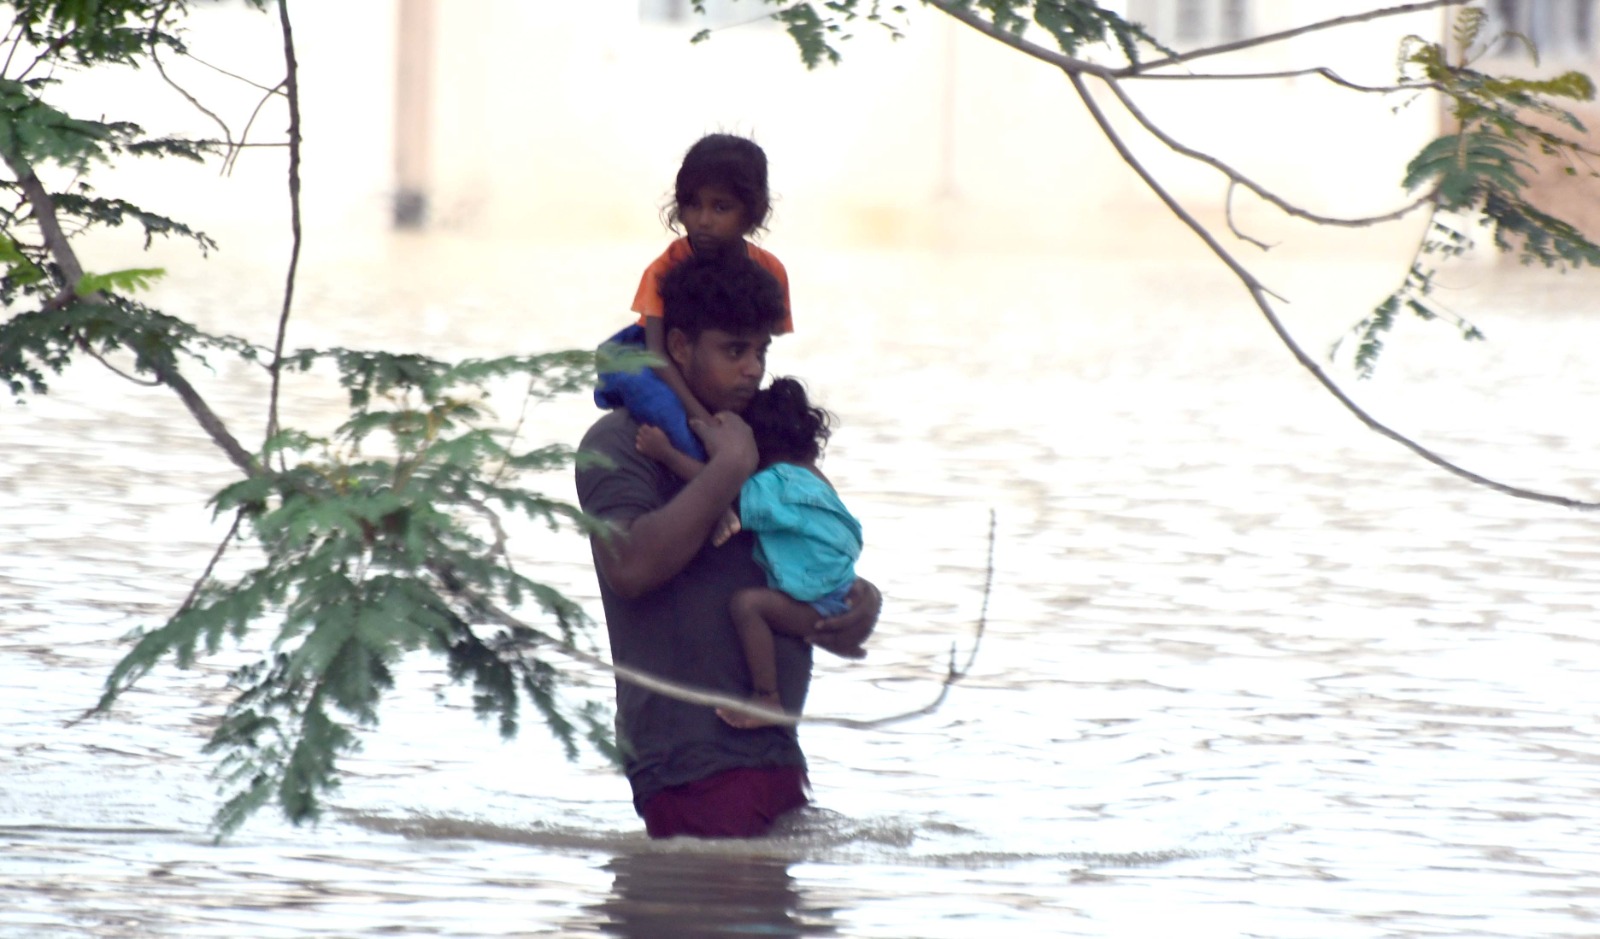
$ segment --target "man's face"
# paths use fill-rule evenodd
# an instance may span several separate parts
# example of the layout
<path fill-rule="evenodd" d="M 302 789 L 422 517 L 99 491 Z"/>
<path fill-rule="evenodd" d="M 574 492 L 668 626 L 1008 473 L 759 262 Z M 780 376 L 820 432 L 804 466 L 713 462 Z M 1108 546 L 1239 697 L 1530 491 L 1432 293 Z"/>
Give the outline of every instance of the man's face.
<path fill-rule="evenodd" d="M 680 331 L 674 330 L 669 335 L 668 350 L 690 390 L 710 412 L 728 411 L 742 412 L 758 388 L 764 375 L 766 355 L 771 342 L 771 333 L 763 330 L 732 334 L 718 329 L 705 329 L 693 343 Z"/>
<path fill-rule="evenodd" d="M 696 254 L 704 256 L 716 256 L 738 242 L 750 228 L 747 208 L 727 187 L 711 184 L 700 186 L 678 206 L 678 215 L 685 228 L 686 234 Z"/>

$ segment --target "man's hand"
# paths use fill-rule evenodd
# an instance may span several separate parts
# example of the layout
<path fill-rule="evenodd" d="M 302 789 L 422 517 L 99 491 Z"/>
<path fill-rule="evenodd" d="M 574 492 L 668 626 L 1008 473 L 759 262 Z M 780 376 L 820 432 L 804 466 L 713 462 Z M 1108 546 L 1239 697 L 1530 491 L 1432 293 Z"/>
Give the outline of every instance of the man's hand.
<path fill-rule="evenodd" d="M 727 410 L 713 415 L 707 420 L 690 420 L 690 426 L 701 439 L 706 448 L 709 462 L 722 458 L 735 461 L 734 465 L 741 466 L 745 477 L 754 472 L 759 463 L 759 456 L 752 431 L 740 416 Z"/>
<path fill-rule="evenodd" d="M 813 645 L 840 656 L 848 658 L 863 658 L 866 654 L 863 644 L 874 629 L 881 609 L 882 597 L 878 589 L 865 579 L 858 578 L 847 593 L 850 609 L 839 615 L 820 620 L 807 640 Z"/>

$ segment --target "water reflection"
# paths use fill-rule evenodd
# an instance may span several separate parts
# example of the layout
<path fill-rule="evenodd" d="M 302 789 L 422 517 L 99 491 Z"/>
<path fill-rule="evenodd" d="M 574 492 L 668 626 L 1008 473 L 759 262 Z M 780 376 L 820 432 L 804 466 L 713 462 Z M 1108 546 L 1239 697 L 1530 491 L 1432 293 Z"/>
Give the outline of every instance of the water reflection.
<path fill-rule="evenodd" d="M 639 939 L 664 939 L 724 936 L 838 936 L 831 910 L 811 908 L 789 869 L 792 861 L 776 858 L 668 851 L 619 854 L 603 867 L 613 875 L 611 895 L 589 909 L 598 916 L 601 934 Z"/>

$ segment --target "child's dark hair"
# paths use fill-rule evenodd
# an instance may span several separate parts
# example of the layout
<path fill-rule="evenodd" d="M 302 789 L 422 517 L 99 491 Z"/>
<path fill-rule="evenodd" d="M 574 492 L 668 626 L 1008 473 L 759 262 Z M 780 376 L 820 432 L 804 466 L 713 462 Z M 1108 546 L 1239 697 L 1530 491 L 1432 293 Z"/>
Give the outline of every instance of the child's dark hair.
<path fill-rule="evenodd" d="M 731 134 L 715 133 L 704 136 L 688 149 L 675 179 L 674 197 L 665 214 L 668 227 L 677 232 L 680 222 L 679 207 L 692 199 L 699 188 L 707 184 L 727 187 L 742 204 L 747 214 L 748 232 L 763 229 L 771 212 L 766 155 L 760 146 L 750 139 Z"/>
<path fill-rule="evenodd" d="M 780 377 L 754 395 L 742 416 L 751 428 L 757 445 L 762 467 L 781 462 L 813 463 L 819 458 L 829 436 L 834 418 L 827 410 L 811 405 L 802 382 L 790 377 Z"/>
<path fill-rule="evenodd" d="M 782 288 L 774 276 L 743 254 L 724 258 L 693 256 L 677 264 L 660 277 L 658 287 L 663 306 L 663 328 L 667 331 L 679 329 L 693 342 L 707 328 L 738 334 L 760 331 L 775 332 L 787 315 Z"/>

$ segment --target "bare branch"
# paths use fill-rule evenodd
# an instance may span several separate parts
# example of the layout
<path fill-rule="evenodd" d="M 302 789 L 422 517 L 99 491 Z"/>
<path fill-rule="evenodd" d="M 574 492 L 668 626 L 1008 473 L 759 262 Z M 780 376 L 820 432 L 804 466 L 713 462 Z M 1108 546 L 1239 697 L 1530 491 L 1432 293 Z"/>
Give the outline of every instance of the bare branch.
<path fill-rule="evenodd" d="M 987 36 L 1039 60 L 1055 66 L 1071 74 L 1091 74 L 1102 77 L 1110 77 L 1119 74 L 1118 70 L 1061 53 L 1025 39 L 1019 35 L 997 27 L 974 12 L 959 0 L 924 0 L 925 3 Z"/>
<path fill-rule="evenodd" d="M 238 152 L 249 149 L 287 149 L 291 146 L 287 141 L 281 142 L 268 142 L 252 143 L 244 141 L 218 140 L 203 138 L 199 138 L 189 141 L 197 145 L 219 145 L 230 150 L 230 154 L 224 161 L 230 165 L 236 161 Z"/>
<path fill-rule="evenodd" d="M 1395 16 L 1400 16 L 1466 4 L 1472 0 L 1425 0 L 1418 2 L 1337 17 L 1278 32 L 1199 49 L 1177 55 L 1125 67 L 1116 71 L 1115 77 L 1127 77 L 1150 70 L 1283 41 L 1305 34 Z"/>
<path fill-rule="evenodd" d="M 1187 79 L 1226 78 L 1235 76 L 1162 76 L 1146 74 L 1151 70 L 1210 56 L 1283 41 L 1304 34 L 1389 17 L 1466 4 L 1472 0 L 1428 0 L 1334 18 L 1279 32 L 1195 50 L 1175 56 L 1114 68 L 1071 56 L 1030 41 L 985 19 L 960 0 L 923 0 L 926 4 L 989 37 L 1040 61 L 1053 65 L 1070 75 L 1093 75 L 1103 78 L 1183 78 Z M 1341 78 L 1328 69 L 1312 69 L 1307 72 L 1323 72 L 1330 81 L 1363 91 L 1380 91 L 1385 89 L 1356 85 Z"/>
<path fill-rule="evenodd" d="M 988 549 L 981 605 L 973 642 L 965 662 L 958 667 L 956 663 L 956 648 L 952 645 L 949 665 L 937 695 L 927 704 L 914 710 L 872 719 L 797 715 L 756 705 L 748 699 L 671 681 L 641 670 L 615 664 L 536 629 L 481 596 L 462 589 L 448 572 L 434 567 L 434 573 L 451 593 L 462 598 L 471 608 L 491 621 L 510 630 L 512 638 L 495 646 L 497 655 L 520 655 L 528 645 L 557 651 L 574 660 L 612 674 L 618 679 L 682 702 L 738 712 L 778 724 L 791 725 L 805 724 L 839 726 L 854 729 L 869 729 L 899 722 L 935 712 L 947 698 L 952 686 L 971 671 L 986 628 L 987 611 L 993 583 L 995 535 L 995 513 L 991 509 Z"/>
<path fill-rule="evenodd" d="M 191 53 L 185 53 L 190 60 L 230 78 L 251 86 L 263 92 L 268 96 L 280 94 L 283 87 L 282 83 L 276 86 L 270 87 L 216 65 Z"/>
<path fill-rule="evenodd" d="M 1441 86 L 1433 82 L 1409 82 L 1387 85 L 1365 85 L 1344 78 L 1328 66 L 1320 66 L 1293 70 L 1262 72 L 1216 73 L 1198 73 L 1190 72 L 1153 74 L 1142 72 L 1119 76 L 1125 80 L 1156 81 L 1233 81 L 1290 79 L 1311 76 L 1321 77 L 1334 84 L 1357 92 L 1377 94 L 1388 94 L 1411 91 L 1441 90 Z"/>
<path fill-rule="evenodd" d="M 160 381 L 143 379 L 123 371 L 114 365 L 85 343 L 80 340 L 79 344 L 82 351 L 89 355 L 114 374 L 134 384 L 149 387 L 155 387 L 160 385 Z"/>
<path fill-rule="evenodd" d="M 39 227 L 47 247 L 66 281 L 62 295 L 52 301 L 70 302 L 85 271 L 61 228 L 54 200 L 38 178 L 31 165 L 16 153 L 3 153 L 3 159 L 15 177 L 21 192 L 31 207 L 34 220 Z M 173 389 L 201 426 L 236 466 L 250 476 L 259 471 L 254 460 L 229 431 L 224 423 L 171 362 L 154 366 L 157 380 Z M 99 302 L 98 293 L 78 298 L 87 302 Z"/>
<path fill-rule="evenodd" d="M 268 101 L 286 85 L 281 81 L 278 86 L 268 91 L 257 102 L 242 130 L 239 143 L 233 149 L 230 154 L 223 162 L 222 175 L 230 175 L 239 157 L 247 146 L 246 142 L 255 122 Z M 277 146 L 293 146 L 287 142 Z"/>
<path fill-rule="evenodd" d="M 1322 225 L 1340 227 L 1366 227 L 1399 219 L 1433 200 L 1435 193 L 1431 191 L 1407 205 L 1387 213 L 1370 217 L 1347 219 L 1325 216 L 1310 212 L 1278 196 L 1220 159 L 1183 144 L 1165 132 L 1146 115 L 1121 88 L 1120 82 L 1111 78 L 1105 78 L 1106 85 L 1117 97 L 1127 111 L 1149 133 L 1173 151 L 1210 166 L 1222 173 L 1231 181 L 1247 189 L 1288 215 Z"/>
<path fill-rule="evenodd" d="M 1272 308 L 1263 285 L 1218 242 L 1216 238 L 1177 201 L 1133 154 L 1112 126 L 1088 89 L 1081 75 L 1068 72 L 1068 77 L 1096 123 L 1122 159 L 1184 224 L 1192 230 L 1245 287 L 1274 332 L 1299 363 L 1342 405 L 1368 428 L 1400 444 L 1425 460 L 1465 480 L 1514 497 L 1585 510 L 1600 508 L 1600 502 L 1584 501 L 1504 484 L 1461 467 L 1378 421 L 1352 400 L 1294 340 Z"/>
<path fill-rule="evenodd" d="M 209 118 L 221 129 L 230 154 L 235 147 L 230 128 L 217 114 L 206 107 L 191 93 L 170 76 L 160 58 L 156 44 L 152 41 L 149 48 L 150 58 L 161 78 L 197 110 Z"/>
<path fill-rule="evenodd" d="M 23 31 L 20 25 L 14 22 L 7 34 L 9 48 L 7 52 L 3 68 L 0 68 L 0 75 L 9 74 L 16 56 L 21 47 L 23 38 Z"/>
<path fill-rule="evenodd" d="M 61 226 L 54 199 L 42 184 L 31 165 L 20 155 L 5 152 L 4 159 L 16 179 L 23 198 L 29 203 L 33 220 L 39 227 L 45 246 L 61 270 L 68 290 L 73 290 L 84 275 L 84 270 Z"/>
<path fill-rule="evenodd" d="M 466 498 L 462 503 L 473 509 L 487 521 L 494 533 L 495 537 L 494 543 L 490 551 L 490 556 L 500 557 L 509 570 L 512 566 L 507 548 L 508 537 L 498 514 L 486 503 L 478 499 Z"/>
<path fill-rule="evenodd" d="M 292 305 L 302 241 L 302 225 L 300 195 L 301 132 L 296 52 L 288 9 L 288 0 L 279 0 L 278 6 L 283 39 L 286 72 L 283 84 L 289 110 L 289 129 L 288 189 L 290 202 L 292 239 L 282 305 L 278 323 L 270 369 L 270 386 L 266 438 L 270 439 L 277 434 L 279 427 L 279 407 L 283 353 Z"/>
<path fill-rule="evenodd" d="M 254 459 L 228 430 L 225 425 L 194 388 L 173 366 L 167 365 L 155 369 L 158 378 L 174 390 L 196 420 L 236 466 L 248 476 L 256 475 L 261 471 Z"/>
<path fill-rule="evenodd" d="M 1234 236 L 1255 246 L 1264 252 L 1269 250 L 1276 245 L 1270 245 L 1243 233 L 1236 225 L 1233 211 L 1234 195 L 1240 185 L 1238 180 L 1230 178 L 1228 184 L 1224 202 L 1227 225 Z"/>

